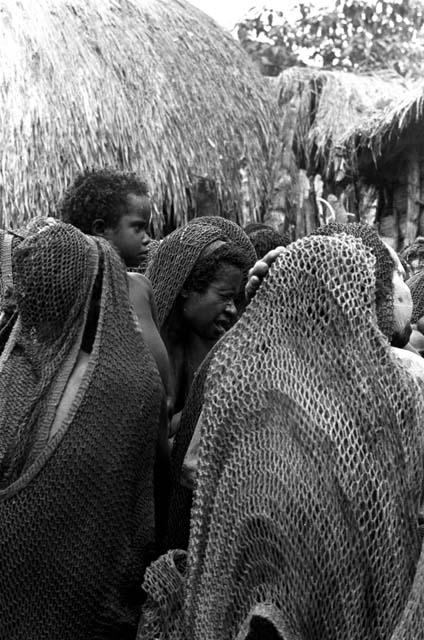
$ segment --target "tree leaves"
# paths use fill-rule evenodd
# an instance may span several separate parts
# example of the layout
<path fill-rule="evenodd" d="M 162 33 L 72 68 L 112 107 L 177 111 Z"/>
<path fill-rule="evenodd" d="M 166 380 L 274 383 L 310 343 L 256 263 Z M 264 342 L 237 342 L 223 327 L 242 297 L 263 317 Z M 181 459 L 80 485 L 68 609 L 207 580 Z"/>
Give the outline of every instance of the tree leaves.
<path fill-rule="evenodd" d="M 286 14 L 280 10 L 266 9 L 251 19 L 247 18 L 238 24 L 238 37 L 242 45 L 258 64 L 265 75 L 277 75 L 284 68 L 297 65 L 304 65 L 360 71 L 390 70 L 403 76 L 416 77 L 422 74 L 424 67 L 424 16 L 422 4 L 416 0 L 336 0 L 332 9 L 315 8 L 311 3 L 298 3 L 294 13 Z"/>

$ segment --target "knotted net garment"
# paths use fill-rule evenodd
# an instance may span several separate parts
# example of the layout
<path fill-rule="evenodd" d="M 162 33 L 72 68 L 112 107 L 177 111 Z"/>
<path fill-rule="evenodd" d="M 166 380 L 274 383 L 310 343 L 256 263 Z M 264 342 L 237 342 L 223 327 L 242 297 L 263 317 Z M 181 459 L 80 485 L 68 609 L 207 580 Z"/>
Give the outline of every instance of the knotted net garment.
<path fill-rule="evenodd" d="M 189 222 L 190 225 L 194 224 L 199 225 L 211 225 L 222 229 L 228 238 L 242 249 L 246 259 L 246 262 L 251 268 L 256 260 L 256 256 L 255 249 L 247 234 L 245 232 L 238 224 L 228 219 L 218 216 L 203 216 L 201 217 L 195 218 Z"/>
<path fill-rule="evenodd" d="M 420 318 L 424 316 L 424 271 L 420 271 L 407 280 L 407 284 L 411 292 L 413 303 L 412 322 L 416 323 Z"/>
<path fill-rule="evenodd" d="M 0 314 L 4 312 L 10 314 L 14 313 L 16 306 L 13 283 L 12 260 L 14 250 L 22 240 L 23 236 L 19 236 L 5 230 L 0 229 Z"/>
<path fill-rule="evenodd" d="M 185 634 L 192 640 L 241 638 L 252 613 L 265 610 L 282 638 L 356 640 L 389 639 L 401 619 L 413 582 L 420 551 L 417 518 L 422 477 L 422 436 L 423 402 L 417 384 L 391 354 L 388 342 L 377 326 L 375 312 L 375 259 L 361 241 L 349 236 L 329 237 L 314 236 L 292 243 L 277 259 L 249 307 L 231 331 L 218 343 L 206 379 L 198 473 L 192 518 L 185 603 Z M 169 555 L 157 563 L 156 571 L 170 569 Z M 177 637 L 165 626 L 164 638 Z M 157 608 L 157 626 L 164 606 Z M 162 602 L 156 593 L 151 602 Z"/>
<path fill-rule="evenodd" d="M 127 277 L 121 259 L 107 242 L 85 236 L 72 226 L 60 223 L 24 240 L 13 253 L 14 277 L 19 317 L 0 358 L 0 550 L 0 637 L 15 640 L 64 638 L 70 640 L 134 638 L 142 598 L 140 587 L 145 569 L 151 559 L 154 542 L 153 470 L 162 389 L 157 369 L 137 327 L 129 303 Z M 98 317 L 88 364 L 73 404 L 56 433 L 51 438 L 50 431 L 57 407 L 79 353 L 86 319 L 92 315 L 92 295 L 95 291 Z"/>
<path fill-rule="evenodd" d="M 364 245 L 370 249 L 375 258 L 375 270 L 376 310 L 379 329 L 387 336 L 389 341 L 392 339 L 394 327 L 393 314 L 393 285 L 392 281 L 394 268 L 395 265 L 388 249 L 374 228 L 369 225 L 362 223 L 349 223 L 343 224 L 335 223 L 331 223 L 315 230 L 311 235 L 328 235 L 332 236 L 342 234 L 350 235 L 361 239 Z"/>
<path fill-rule="evenodd" d="M 15 231 L 9 230 L 0 230 L 0 354 L 9 336 L 17 316 L 15 295 L 14 290 L 13 281 L 12 258 L 14 250 L 20 243 L 27 236 L 37 232 L 43 228 L 57 223 L 56 219 L 49 217 L 42 217 L 41 216 L 33 219 L 24 227 Z"/>

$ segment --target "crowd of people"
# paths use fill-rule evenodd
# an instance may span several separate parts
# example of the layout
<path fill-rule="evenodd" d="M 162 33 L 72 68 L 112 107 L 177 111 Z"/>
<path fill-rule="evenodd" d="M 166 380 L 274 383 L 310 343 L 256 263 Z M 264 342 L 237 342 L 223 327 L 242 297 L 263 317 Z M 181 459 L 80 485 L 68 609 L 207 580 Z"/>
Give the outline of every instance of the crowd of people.
<path fill-rule="evenodd" d="M 135 175 L 109 169 L 89 170 L 80 174 L 64 194 L 54 218 L 33 219 L 25 228 L 0 230 L 0 638 L 11 640 L 290 640 L 395 640 L 424 638 L 423 473 L 424 437 L 424 270 L 409 265 L 381 240 L 375 228 L 361 223 L 329 224 L 294 242 L 263 223 L 244 228 L 223 217 L 198 217 L 158 241 L 150 239 L 151 205 L 147 185 Z"/>

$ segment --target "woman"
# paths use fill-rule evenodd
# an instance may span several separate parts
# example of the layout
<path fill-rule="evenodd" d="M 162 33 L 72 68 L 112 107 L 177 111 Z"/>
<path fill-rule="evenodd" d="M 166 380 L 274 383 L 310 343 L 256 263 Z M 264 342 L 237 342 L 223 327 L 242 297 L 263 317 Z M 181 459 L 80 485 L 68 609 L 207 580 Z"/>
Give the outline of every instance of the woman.
<path fill-rule="evenodd" d="M 293 243 L 281 252 L 244 315 L 214 350 L 205 381 L 197 475 L 187 567 L 187 579 L 182 590 L 185 636 L 197 640 L 268 637 L 323 638 L 360 640 L 392 637 L 408 602 L 421 549 L 418 519 L 422 482 L 422 424 L 424 405 L 419 387 L 393 355 L 378 325 L 375 304 L 375 264 L 371 252 L 357 238 L 314 236 Z M 180 583 L 181 560 L 169 554 L 155 565 L 173 576 L 167 581 L 163 572 L 160 589 L 151 590 L 149 622 L 156 612 L 155 638 L 168 637 L 159 633 L 166 592 Z M 421 631 L 420 611 L 411 621 Z M 260 619 L 264 635 L 253 632 Z M 170 604 L 178 601 L 174 592 Z"/>
<path fill-rule="evenodd" d="M 14 640 L 45 637 L 70 639 L 103 638 L 120 640 L 134 638 L 142 597 L 140 586 L 145 570 L 153 555 L 155 543 L 154 465 L 159 436 L 159 417 L 163 393 L 159 374 L 130 308 L 127 277 L 120 258 L 106 241 L 88 237 L 70 225 L 59 223 L 24 239 L 13 253 L 13 278 L 19 315 L 0 358 L 0 531 L 1 563 L 0 590 L 0 636 Z"/>
<path fill-rule="evenodd" d="M 254 251 L 246 236 L 246 241 L 252 252 L 243 251 L 239 240 L 233 241 L 227 236 L 232 224 L 237 229 L 237 233 L 245 237 L 241 229 L 229 221 L 223 221 L 227 228 L 224 232 L 220 222 L 212 223 L 201 218 L 198 222 L 189 224 L 173 232 L 162 241 L 145 274 L 151 281 L 157 306 L 158 317 L 162 337 L 168 350 L 174 401 L 172 434 L 178 429 L 179 417 L 196 371 L 210 350 L 227 330 L 235 323 L 241 310 L 239 305 L 248 269 L 254 262 Z"/>

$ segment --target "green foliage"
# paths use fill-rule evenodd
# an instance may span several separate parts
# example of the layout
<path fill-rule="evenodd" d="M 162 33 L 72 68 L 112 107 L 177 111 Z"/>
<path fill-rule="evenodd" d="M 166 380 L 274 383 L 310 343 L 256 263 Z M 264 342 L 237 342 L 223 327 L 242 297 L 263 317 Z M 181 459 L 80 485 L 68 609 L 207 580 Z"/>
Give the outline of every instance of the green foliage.
<path fill-rule="evenodd" d="M 393 71 L 403 76 L 415 77 L 423 73 L 424 65 L 424 15 L 422 3 L 415 0 L 377 0 L 336 0 L 332 8 L 318 8 L 311 4 L 299 3 L 292 12 L 265 9 L 252 18 L 246 18 L 238 24 L 238 37 L 242 45 L 259 64 L 263 73 L 276 76 L 284 68 L 296 65 L 306 65 L 366 72 L 384 69 Z"/>

